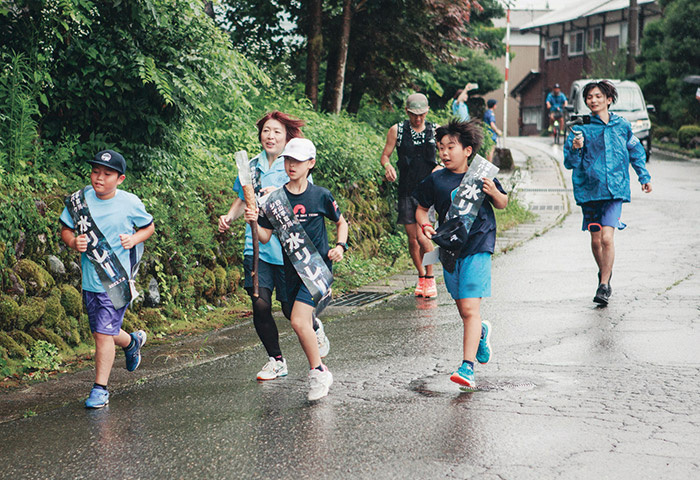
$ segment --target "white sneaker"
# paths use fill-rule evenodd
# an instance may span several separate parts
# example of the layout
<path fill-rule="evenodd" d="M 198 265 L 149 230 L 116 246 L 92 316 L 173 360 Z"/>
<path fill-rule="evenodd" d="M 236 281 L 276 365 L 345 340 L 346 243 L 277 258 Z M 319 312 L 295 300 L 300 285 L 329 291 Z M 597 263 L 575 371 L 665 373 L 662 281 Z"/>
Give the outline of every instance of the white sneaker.
<path fill-rule="evenodd" d="M 329 352 L 330 348 L 330 342 L 325 333 L 323 325 L 321 321 L 317 318 L 314 319 L 318 322 L 319 328 L 315 332 L 321 359 L 327 356 Z"/>
<path fill-rule="evenodd" d="M 271 380 L 276 378 L 288 375 L 288 370 L 286 362 L 286 358 L 281 361 L 276 360 L 274 357 L 270 357 L 268 362 L 264 365 L 262 369 L 257 375 L 257 380 Z"/>
<path fill-rule="evenodd" d="M 322 372 L 315 368 L 310 370 L 308 376 L 310 388 L 308 394 L 308 400 L 312 402 L 328 395 L 329 389 L 333 382 L 333 376 L 326 366 L 324 365 L 324 369 Z"/>

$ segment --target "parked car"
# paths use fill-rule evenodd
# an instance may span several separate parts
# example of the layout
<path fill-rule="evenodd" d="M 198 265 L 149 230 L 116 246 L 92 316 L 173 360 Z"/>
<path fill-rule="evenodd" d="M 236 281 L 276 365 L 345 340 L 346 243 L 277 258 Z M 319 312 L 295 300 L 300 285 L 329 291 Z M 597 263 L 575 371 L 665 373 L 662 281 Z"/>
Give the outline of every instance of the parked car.
<path fill-rule="evenodd" d="M 610 80 L 615 86 L 618 92 L 618 101 L 611 105 L 610 110 L 629 121 L 633 132 L 645 147 L 648 161 L 650 157 L 652 139 L 651 132 L 651 124 L 648 113 L 654 113 L 655 109 L 653 105 L 646 104 L 642 91 L 638 84 L 633 81 Z M 573 82 L 567 110 L 570 114 L 589 114 L 590 110 L 586 105 L 583 96 L 583 88 L 590 82 L 600 80 L 580 79 Z"/>

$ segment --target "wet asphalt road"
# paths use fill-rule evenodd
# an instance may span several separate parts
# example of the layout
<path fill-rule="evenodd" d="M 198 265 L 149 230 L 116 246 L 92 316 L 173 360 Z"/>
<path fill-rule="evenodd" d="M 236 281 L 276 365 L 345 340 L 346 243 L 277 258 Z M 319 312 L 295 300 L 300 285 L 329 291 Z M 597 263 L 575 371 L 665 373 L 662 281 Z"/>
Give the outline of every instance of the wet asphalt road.
<path fill-rule="evenodd" d="M 633 182 L 633 201 L 622 209 L 627 229 L 616 234 L 617 254 L 610 307 L 601 310 L 592 304 L 597 275 L 578 208 L 560 226 L 493 261 L 493 297 L 482 302 L 482 315 L 493 323 L 493 360 L 475 371 L 482 391 L 463 394 L 447 378 L 460 362 L 462 328 L 453 303 L 442 288 L 438 301 L 418 301 L 406 296 L 327 323 L 326 330 L 332 344 L 327 363 L 336 378 L 330 396 L 311 406 L 306 400 L 306 362 L 293 335 L 282 340 L 291 370 L 287 378 L 261 384 L 253 379 L 266 358 L 260 347 L 156 378 L 113 395 L 109 408 L 88 412 L 77 402 L 45 414 L 0 425 L 0 478 L 282 478 L 286 479 L 409 478 L 560 479 L 579 478 L 700 478 L 700 225 L 700 163 L 659 159 L 650 163 L 654 193 L 644 196 Z"/>

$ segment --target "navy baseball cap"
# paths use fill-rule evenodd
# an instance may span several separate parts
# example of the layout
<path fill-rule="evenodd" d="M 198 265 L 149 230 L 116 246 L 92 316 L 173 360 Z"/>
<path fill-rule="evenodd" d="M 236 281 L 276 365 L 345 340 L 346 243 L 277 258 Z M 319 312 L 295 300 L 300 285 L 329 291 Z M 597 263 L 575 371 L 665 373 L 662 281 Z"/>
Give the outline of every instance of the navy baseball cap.
<path fill-rule="evenodd" d="M 487 104 L 488 108 L 492 108 L 493 106 L 497 104 L 497 100 L 493 99 L 489 99 L 487 102 Z"/>
<path fill-rule="evenodd" d="M 437 228 L 436 232 L 430 239 L 442 248 L 452 251 L 459 251 L 466 245 L 468 237 L 468 232 L 461 217 L 455 217 L 444 222 Z"/>
<path fill-rule="evenodd" d="M 126 168 L 126 163 L 124 157 L 116 151 L 110 150 L 105 150 L 98 152 L 92 160 L 88 160 L 88 163 L 106 166 L 115 170 L 121 174 L 125 174 Z"/>

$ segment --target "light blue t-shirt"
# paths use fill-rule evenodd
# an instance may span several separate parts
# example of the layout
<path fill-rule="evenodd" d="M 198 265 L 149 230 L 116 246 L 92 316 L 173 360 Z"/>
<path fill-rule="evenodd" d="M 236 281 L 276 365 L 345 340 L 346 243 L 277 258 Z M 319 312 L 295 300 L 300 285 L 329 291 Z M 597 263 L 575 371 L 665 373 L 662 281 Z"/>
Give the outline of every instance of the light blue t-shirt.
<path fill-rule="evenodd" d="M 259 176 L 261 188 L 273 187 L 277 188 L 286 184 L 289 180 L 284 167 L 284 158 L 278 157 L 270 166 L 264 151 L 251 160 L 251 166 L 257 169 Z M 283 256 L 281 244 L 276 236 L 273 234 L 270 240 L 267 244 L 259 244 L 259 258 L 268 263 L 276 265 L 283 265 Z M 250 226 L 246 224 L 245 237 L 244 255 L 253 255 L 252 234 Z M 244 200 L 243 188 L 237 176 L 233 189 L 238 195 L 240 199 Z"/>
<path fill-rule="evenodd" d="M 140 199 L 136 195 L 117 189 L 115 196 L 108 200 L 99 200 L 93 188 L 89 186 L 85 192 L 85 199 L 95 224 L 103 234 L 129 276 L 131 272 L 130 251 L 123 248 L 119 236 L 121 234 L 135 234 L 135 228 L 145 228 L 153 222 L 153 218 L 146 210 Z M 94 267 L 84 252 L 81 256 L 82 278 L 82 290 L 101 293 L 105 291 Z M 64 225 L 71 229 L 75 228 L 72 217 L 65 207 L 59 219 Z"/>
<path fill-rule="evenodd" d="M 458 102 L 454 99 L 452 106 L 452 111 L 453 115 L 463 122 L 466 122 L 470 120 L 470 116 L 467 104 L 464 102 Z"/>

